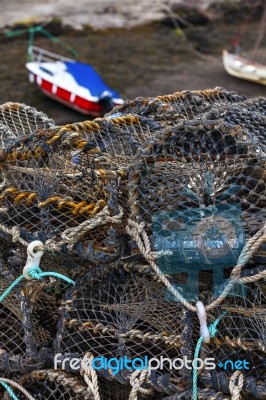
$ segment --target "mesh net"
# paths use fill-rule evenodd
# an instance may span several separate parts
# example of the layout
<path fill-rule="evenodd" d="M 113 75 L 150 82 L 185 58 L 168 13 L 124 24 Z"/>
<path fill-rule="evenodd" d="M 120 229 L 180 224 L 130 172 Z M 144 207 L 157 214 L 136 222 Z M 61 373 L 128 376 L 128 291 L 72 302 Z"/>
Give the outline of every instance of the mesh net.
<path fill-rule="evenodd" d="M 43 367 L 51 362 L 52 353 L 49 349 L 52 345 L 53 340 L 56 334 L 56 325 L 59 319 L 59 307 L 60 303 L 56 297 L 54 287 L 51 292 L 51 283 L 43 282 L 28 282 L 20 286 L 0 303 L 1 315 L 0 344 L 0 370 L 8 373 L 29 371 Z M 9 272 L 3 272 L 0 277 L 0 288 L 2 293 L 7 289 L 14 280 L 15 276 Z"/>
<path fill-rule="evenodd" d="M 66 400 L 89 400 L 93 399 L 90 391 L 86 384 L 82 380 L 77 377 L 74 377 L 62 371 L 44 370 L 39 370 L 25 375 L 17 382 L 32 395 L 35 400 L 40 399 L 55 400 L 59 399 Z M 15 390 L 16 395 L 18 395 L 21 400 L 28 399 L 21 391 Z M 10 399 L 9 395 L 5 393 L 4 400 Z"/>
<path fill-rule="evenodd" d="M 118 226 L 122 223 L 123 211 L 118 204 L 118 188 L 121 172 L 117 167 L 112 168 L 112 163 L 101 152 L 96 143 L 87 139 L 78 126 L 71 126 L 45 131 L 41 130 L 31 138 L 27 136 L 24 142 L 20 141 L 11 145 L 3 151 L 3 179 L 0 196 L 2 211 L 0 219 L 4 237 L 14 233 L 14 225 L 22 240 L 32 241 L 39 238 L 52 251 L 64 252 L 69 251 L 93 262 L 103 261 L 107 262 L 117 257 L 120 245 Z M 90 122 L 80 127 L 88 130 L 97 128 L 97 124 Z"/>
<path fill-rule="evenodd" d="M 234 366 L 238 362 L 238 367 L 245 361 L 244 368 L 241 369 L 245 383 L 242 391 L 242 395 L 249 399 L 264 398 L 266 393 L 265 378 L 265 325 L 266 321 L 265 314 L 265 287 L 257 283 L 249 287 L 243 286 L 237 295 L 229 296 L 224 300 L 223 304 L 210 314 L 210 320 L 214 320 L 225 311 L 227 312 L 221 322 L 216 336 L 210 344 L 203 344 L 200 357 L 203 358 L 210 357 L 215 359 L 216 365 L 216 369 L 209 371 L 205 371 L 200 377 L 200 383 L 215 389 L 217 392 L 221 391 L 228 394 L 230 393 L 229 386 L 229 381 L 230 377 L 234 371 Z"/>
<path fill-rule="evenodd" d="M 258 111 L 265 109 L 265 103 L 262 99 L 257 102 L 249 101 L 228 105 L 226 110 L 221 106 L 189 121 L 185 120 L 164 132 L 158 141 L 147 147 L 129 168 L 128 186 L 132 225 L 131 235 L 136 239 L 134 232 L 134 224 L 145 225 L 145 232 L 150 242 L 145 254 L 146 258 L 153 252 L 157 253 L 157 263 L 163 273 L 178 275 L 176 279 L 182 279 L 182 273 L 188 274 L 190 289 L 187 287 L 187 296 L 197 296 L 201 283 L 198 276 L 201 271 L 212 269 L 214 286 L 222 285 L 223 273 L 228 273 L 228 268 L 235 266 L 246 241 L 260 230 L 265 222 L 265 147 L 262 130 L 257 129 L 259 124 L 265 122 L 265 116 Z M 203 289 L 209 284 L 205 274 L 202 281 Z M 183 281 L 176 281 L 186 290 Z M 259 253 L 263 259 L 264 252 L 262 248 Z"/>
<path fill-rule="evenodd" d="M 40 129 L 46 129 L 55 125 L 52 119 L 49 119 L 46 114 L 38 111 L 34 108 L 28 106 L 24 104 L 14 103 L 10 102 L 0 106 L 0 141 L 1 147 L 6 147 L 10 144 L 17 140 L 20 136 L 28 135 L 33 133 Z"/>
<path fill-rule="evenodd" d="M 130 360 L 137 358 L 167 357 L 171 359 L 181 357 L 184 344 L 184 338 L 187 333 L 187 325 L 182 322 L 188 317 L 176 303 L 170 302 L 166 303 L 164 299 L 164 285 L 155 282 L 149 275 L 138 272 L 126 272 L 124 268 L 102 268 L 98 266 L 77 282 L 74 289 L 68 292 L 64 306 L 56 344 L 56 353 L 64 353 L 68 352 L 76 357 L 83 358 L 87 352 L 92 352 L 94 357 L 113 358 L 122 359 L 126 357 Z M 162 392 L 171 393 L 171 381 L 176 377 L 166 366 L 161 372 L 153 374 L 149 385 Z M 118 372 L 114 366 L 112 379 L 121 380 L 130 383 L 130 372 L 124 367 Z"/>
<path fill-rule="evenodd" d="M 46 370 L 38 370 L 25 374 L 16 382 L 31 395 L 35 400 L 42 399 L 53 400 L 57 399 L 66 400 L 94 400 L 95 398 L 92 391 L 91 391 L 82 378 L 64 371 Z M 127 400 L 130 394 L 131 386 L 108 380 L 99 379 L 99 395 L 101 400 Z M 28 400 L 28 396 L 24 395 L 20 389 L 15 389 L 14 392 L 22 400 Z M 8 400 L 12 398 L 7 393 L 3 393 L 3 400 Z M 147 397 L 146 395 L 140 394 L 139 399 L 143 400 L 152 397 Z M 156 400 L 160 398 L 153 394 L 152 398 Z"/>
<path fill-rule="evenodd" d="M 75 280 L 74 287 L 56 278 L 20 282 L 0 304 L 0 368 L 3 376 L 11 378 L 22 386 L 36 399 L 67 399 L 118 400 L 157 399 L 178 400 L 195 399 L 195 378 L 192 385 L 192 370 L 182 360 L 193 360 L 197 348 L 202 360 L 213 359 L 214 369 L 208 369 L 205 364 L 198 369 L 197 398 L 226 400 L 241 393 L 243 400 L 266 399 L 265 354 L 265 257 L 265 149 L 266 102 L 264 97 L 250 100 L 220 88 L 211 90 L 176 93 L 172 95 L 153 98 L 138 98 L 115 109 L 103 118 L 58 127 L 45 114 L 25 105 L 8 103 L 0 107 L 0 161 L 1 171 L 0 194 L 0 296 L 21 273 L 27 261 L 27 244 L 40 239 L 45 250 L 41 260 L 41 270 L 62 273 Z M 202 342 L 198 350 L 200 331 L 197 300 L 205 304 L 208 326 L 219 322 L 209 343 Z M 141 362 L 165 359 L 161 368 L 130 369 L 124 365 L 109 364 L 105 367 L 99 364 L 105 360 L 124 359 Z M 95 368 L 74 367 L 70 359 L 89 357 Z M 53 357 L 60 353 L 64 371 L 55 369 Z M 20 400 L 27 397 L 17 389 L 13 389 Z M 180 360 L 177 367 L 173 367 L 174 360 Z M 11 398 L 6 391 L 2 397 Z"/>

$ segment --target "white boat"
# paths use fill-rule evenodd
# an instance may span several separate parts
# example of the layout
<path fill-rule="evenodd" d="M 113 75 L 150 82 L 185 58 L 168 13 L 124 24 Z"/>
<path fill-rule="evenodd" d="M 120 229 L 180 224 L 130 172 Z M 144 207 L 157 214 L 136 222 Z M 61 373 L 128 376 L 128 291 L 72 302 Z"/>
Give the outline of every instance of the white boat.
<path fill-rule="evenodd" d="M 245 58 L 238 55 L 232 54 L 225 50 L 223 53 L 223 62 L 225 70 L 231 75 L 240 78 L 258 83 L 266 86 L 266 66 L 249 60 Z"/>
<path fill-rule="evenodd" d="M 123 104 L 124 102 L 117 92 L 108 86 L 106 84 L 92 66 L 81 62 L 58 55 L 32 45 L 29 49 L 30 60 L 27 62 L 26 67 L 29 72 L 30 81 L 37 84 L 43 93 L 52 98 L 82 113 L 91 115 L 96 117 L 101 116 L 112 109 L 114 106 Z"/>
<path fill-rule="evenodd" d="M 258 52 L 259 48 L 262 43 L 264 37 L 266 25 L 266 0 L 265 1 L 264 10 L 261 16 L 260 22 L 258 28 L 257 36 L 254 47 L 251 53 L 249 58 L 243 57 L 238 54 L 240 49 L 239 45 L 240 39 L 240 35 L 232 41 L 232 46 L 236 52 L 231 51 L 223 50 L 223 64 L 226 71 L 231 75 L 236 77 L 254 82 L 259 84 L 266 85 L 266 65 L 263 64 L 257 61 Z"/>

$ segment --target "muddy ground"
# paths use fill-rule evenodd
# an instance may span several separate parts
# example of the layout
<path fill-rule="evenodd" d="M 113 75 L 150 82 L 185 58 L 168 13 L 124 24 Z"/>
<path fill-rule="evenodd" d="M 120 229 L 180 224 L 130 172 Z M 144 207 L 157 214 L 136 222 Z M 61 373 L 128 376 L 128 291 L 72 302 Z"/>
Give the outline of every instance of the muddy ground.
<path fill-rule="evenodd" d="M 221 54 L 222 50 L 230 45 L 231 41 L 242 28 L 242 18 L 229 18 L 212 21 L 202 21 L 189 27 L 184 28 L 182 34 L 177 35 L 173 25 L 169 20 L 154 23 L 129 29 L 111 29 L 99 31 L 95 31 L 88 27 L 77 31 L 72 28 L 63 28 L 59 25 L 52 27 L 53 33 L 57 34 L 60 39 L 76 49 L 79 53 L 79 59 L 92 64 L 108 84 L 120 92 L 125 99 L 131 99 L 140 96 L 152 96 L 171 93 L 188 89 L 202 89 L 220 86 L 236 91 L 249 97 L 257 96 L 266 94 L 266 87 L 251 83 L 229 76 L 223 69 Z M 0 73 L 1 88 L 0 93 L 0 104 L 10 101 L 25 103 L 45 112 L 60 124 L 86 119 L 87 117 L 71 110 L 45 97 L 36 86 L 29 83 L 25 66 L 27 43 L 27 35 L 8 40 L 2 33 L 0 44 L 0 52 L 1 56 Z M 248 30 L 242 39 L 243 49 L 250 50 L 254 44 L 258 23 L 257 19 L 250 22 Z M 35 44 L 46 49 L 66 55 L 65 49 L 43 37 L 37 37 Z M 260 50 L 260 54 L 264 59 L 266 55 L 266 46 Z"/>

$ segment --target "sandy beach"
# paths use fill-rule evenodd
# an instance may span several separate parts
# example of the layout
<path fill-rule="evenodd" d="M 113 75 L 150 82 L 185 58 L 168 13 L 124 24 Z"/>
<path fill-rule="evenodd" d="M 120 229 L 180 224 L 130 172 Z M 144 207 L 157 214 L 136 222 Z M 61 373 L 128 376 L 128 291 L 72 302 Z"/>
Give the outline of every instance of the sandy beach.
<path fill-rule="evenodd" d="M 74 3 L 63 0 L 53 1 L 39 1 L 25 0 L 21 8 L 17 0 L 12 1 L 2 0 L 0 22 L 1 30 L 8 23 L 10 27 L 17 22 L 38 21 L 43 20 L 48 21 L 52 17 L 60 18 L 60 23 L 47 25 L 47 29 L 65 43 L 75 48 L 79 53 L 79 60 L 92 64 L 101 75 L 107 84 L 119 91 L 126 100 L 141 96 L 152 96 L 171 93 L 176 91 L 211 88 L 220 86 L 236 91 L 249 97 L 262 95 L 266 92 L 265 87 L 229 76 L 225 71 L 222 64 L 222 50 L 228 46 L 241 29 L 245 12 L 241 11 L 219 8 L 217 4 L 207 9 L 207 1 L 198 2 L 197 9 L 193 8 L 189 11 L 179 12 L 190 22 L 181 29 L 180 34 L 176 34 L 174 23 L 165 10 L 169 5 L 168 1 L 152 0 L 135 2 L 131 0 L 121 1 L 110 0 L 92 1 L 80 0 L 77 8 Z M 27 34 L 8 40 L 3 33 L 0 48 L 1 53 L 0 76 L 2 88 L 0 95 L 0 104 L 10 101 L 27 103 L 47 113 L 59 124 L 88 118 L 71 110 L 45 97 L 35 85 L 29 84 L 25 66 L 27 43 Z M 257 14 L 250 22 L 249 28 L 243 39 L 244 50 L 251 49 L 255 41 L 259 17 Z M 67 56 L 65 49 L 39 35 L 35 41 L 36 45 Z M 174 11 L 181 1 L 171 1 L 170 5 Z M 263 46 L 261 53 L 265 58 L 266 50 Z M 195 0 L 187 2 L 192 6 L 196 4 Z"/>

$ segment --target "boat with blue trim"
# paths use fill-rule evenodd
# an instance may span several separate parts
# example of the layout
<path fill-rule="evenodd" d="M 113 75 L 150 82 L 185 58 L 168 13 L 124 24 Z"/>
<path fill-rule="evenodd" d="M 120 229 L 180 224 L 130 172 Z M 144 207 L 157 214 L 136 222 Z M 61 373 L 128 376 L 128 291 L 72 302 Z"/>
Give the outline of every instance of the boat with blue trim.
<path fill-rule="evenodd" d="M 107 85 L 96 71 L 91 65 L 79 62 L 75 60 L 68 58 L 59 55 L 32 45 L 29 49 L 29 59 L 25 66 L 29 72 L 30 82 L 37 84 L 44 94 L 84 114 L 91 115 L 95 117 L 101 116 L 110 111 L 115 106 L 125 103 L 118 93 Z"/>

